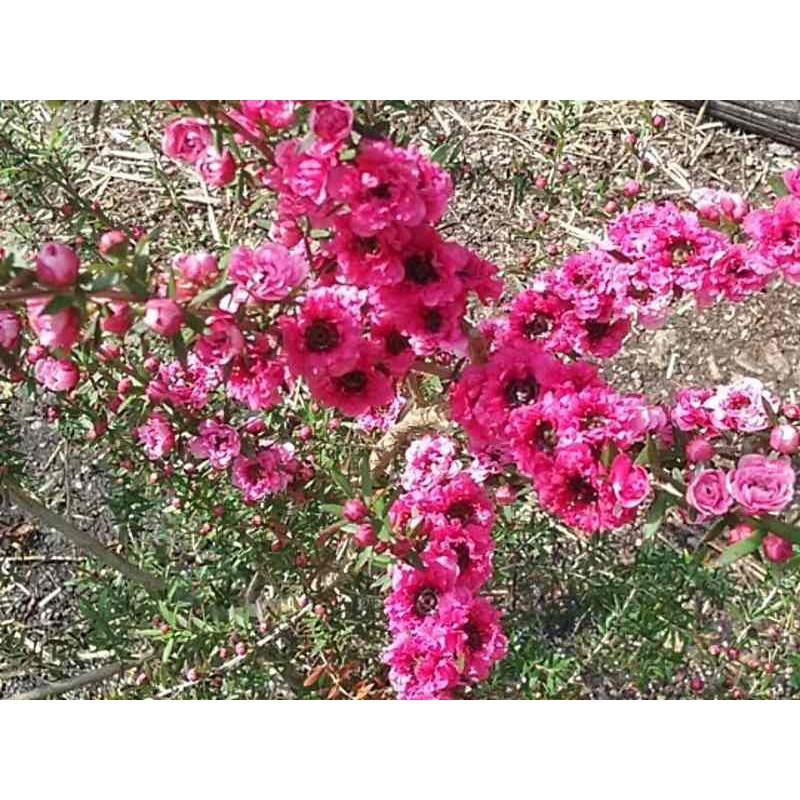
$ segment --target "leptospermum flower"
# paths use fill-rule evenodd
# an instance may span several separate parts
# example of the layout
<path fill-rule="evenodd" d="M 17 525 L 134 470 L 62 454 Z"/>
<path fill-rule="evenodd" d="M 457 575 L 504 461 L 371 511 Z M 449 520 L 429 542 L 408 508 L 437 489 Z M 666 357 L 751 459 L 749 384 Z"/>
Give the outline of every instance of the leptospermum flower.
<path fill-rule="evenodd" d="M 51 391 L 59 393 L 71 391 L 78 384 L 80 375 L 78 368 L 73 362 L 67 359 L 58 359 L 50 357 L 46 357 L 37 361 L 34 370 L 35 377 L 37 381 Z"/>
<path fill-rule="evenodd" d="M 10 351 L 16 348 L 19 338 L 22 326 L 21 321 L 14 311 L 8 309 L 0 308 L 0 348 Z"/>
<path fill-rule="evenodd" d="M 48 297 L 29 299 L 26 304 L 29 324 L 38 337 L 41 344 L 49 349 L 61 348 L 68 351 L 78 340 L 80 335 L 80 315 L 77 309 L 70 306 L 59 310 L 51 314 L 44 313 L 44 310 L 52 298 Z"/>
<path fill-rule="evenodd" d="M 195 457 L 207 459 L 213 468 L 219 470 L 227 469 L 235 458 L 239 456 L 241 448 L 239 434 L 232 426 L 212 420 L 203 420 L 198 427 L 196 436 L 189 440 L 189 449 Z"/>
<path fill-rule="evenodd" d="M 273 302 L 282 300 L 305 279 L 308 271 L 307 261 L 303 255 L 290 251 L 284 245 L 268 242 L 253 250 L 243 246 L 235 248 L 231 254 L 228 273 L 230 279 L 245 292 L 251 301 Z"/>
<path fill-rule="evenodd" d="M 78 277 L 79 265 L 79 260 L 74 250 L 67 245 L 57 242 L 49 242 L 40 249 L 36 259 L 36 273 L 38 281 L 47 287 L 64 288 L 74 285 Z"/>
<path fill-rule="evenodd" d="M 724 514 L 731 508 L 733 501 L 727 482 L 727 473 L 720 469 L 705 469 L 694 476 L 687 486 L 686 497 L 688 504 L 697 510 L 703 517 L 720 516 Z"/>
<path fill-rule="evenodd" d="M 168 298 L 155 298 L 148 301 L 145 305 L 144 321 L 154 332 L 167 338 L 171 338 L 176 335 L 181 328 L 185 317 L 183 309 L 173 300 Z"/>
<path fill-rule="evenodd" d="M 759 454 L 751 453 L 740 458 L 735 469 L 727 477 L 727 487 L 732 497 L 747 514 L 775 513 L 781 511 L 789 505 L 794 495 L 795 473 L 788 458 L 771 459 Z"/>
<path fill-rule="evenodd" d="M 135 432 L 136 437 L 142 445 L 148 459 L 153 460 L 161 459 L 173 449 L 175 442 L 174 432 L 166 416 L 159 412 L 153 412 Z"/>
<path fill-rule="evenodd" d="M 193 118 L 186 118 L 173 121 L 165 129 L 162 140 L 162 151 L 169 157 L 192 164 L 196 163 L 201 154 L 213 143 L 213 136 L 207 122 Z"/>

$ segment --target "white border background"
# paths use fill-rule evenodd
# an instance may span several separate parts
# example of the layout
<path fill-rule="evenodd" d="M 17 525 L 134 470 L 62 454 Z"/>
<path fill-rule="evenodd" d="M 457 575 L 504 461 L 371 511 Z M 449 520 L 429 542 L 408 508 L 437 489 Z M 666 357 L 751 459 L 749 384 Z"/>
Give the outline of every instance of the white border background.
<path fill-rule="evenodd" d="M 793 95 L 798 86 L 798 10 L 788 3 L 606 2 L 540 4 L 494 0 L 487 2 L 301 2 L 253 4 L 137 0 L 131 3 L 11 2 L 3 5 L 0 50 L 0 94 L 6 98 L 233 97 L 527 97 L 634 98 L 710 96 L 775 98 Z M 0 706 L 0 790 L 3 797 L 162 798 L 284 797 L 465 798 L 654 798 L 771 796 L 785 784 L 793 786 L 795 726 L 789 702 L 538 702 L 404 703 L 7 703 Z"/>

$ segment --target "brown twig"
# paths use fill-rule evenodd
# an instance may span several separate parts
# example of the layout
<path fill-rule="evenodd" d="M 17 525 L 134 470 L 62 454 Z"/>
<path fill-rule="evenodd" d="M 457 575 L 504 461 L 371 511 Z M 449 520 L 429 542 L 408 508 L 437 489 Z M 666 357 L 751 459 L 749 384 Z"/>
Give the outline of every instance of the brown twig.
<path fill-rule="evenodd" d="M 14 695 L 7 700 L 40 700 L 58 696 L 71 691 L 90 685 L 102 682 L 118 674 L 123 668 L 123 663 L 118 661 L 113 663 L 79 675 L 72 678 L 50 684 L 41 685 L 29 691 Z"/>
<path fill-rule="evenodd" d="M 11 498 L 20 508 L 38 519 L 46 526 L 60 533 L 68 540 L 82 550 L 87 551 L 104 564 L 116 570 L 129 580 L 141 584 L 149 591 L 155 593 L 163 593 L 167 587 L 160 578 L 140 569 L 112 551 L 95 538 L 83 532 L 67 519 L 49 509 L 12 481 L 5 481 L 4 486 Z"/>

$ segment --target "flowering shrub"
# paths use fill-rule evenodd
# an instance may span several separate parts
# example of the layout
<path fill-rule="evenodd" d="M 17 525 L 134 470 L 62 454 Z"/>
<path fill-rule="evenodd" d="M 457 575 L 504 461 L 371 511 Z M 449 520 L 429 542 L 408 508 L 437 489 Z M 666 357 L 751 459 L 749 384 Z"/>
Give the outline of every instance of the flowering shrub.
<path fill-rule="evenodd" d="M 299 396 L 349 419 L 352 431 L 383 436 L 356 494 L 348 476 L 331 475 L 341 495 L 333 505 L 354 549 L 369 557 L 389 552 L 394 559 L 385 612 L 392 641 L 383 653 L 392 686 L 400 698 L 451 698 L 485 677 L 508 649 L 498 610 L 482 591 L 491 577 L 495 511 L 532 489 L 541 507 L 587 536 L 631 523 L 644 513 L 651 532 L 671 507 L 681 520 L 729 533 L 725 562 L 759 548 L 774 563 L 790 559 L 800 531 L 780 516 L 793 505 L 799 408 L 781 402 L 754 378 L 721 387 L 685 387 L 668 406 L 617 391 L 598 375 L 596 362 L 617 354 L 633 324 L 657 328 L 687 296 L 700 308 L 721 300 L 738 301 L 779 281 L 800 282 L 800 195 L 797 169 L 784 176 L 788 192 L 770 208 L 751 210 L 739 194 L 697 189 L 683 204 L 642 202 L 611 220 L 603 240 L 534 276 L 527 288 L 510 297 L 495 265 L 437 229 L 454 188 L 449 173 L 419 151 L 370 134 L 351 105 L 340 101 L 175 102 L 179 116 L 163 130 L 162 153 L 192 170 L 212 189 L 244 181 L 275 200 L 268 239 L 232 247 L 228 253 L 181 252 L 168 261 L 153 256 L 153 243 L 140 231 L 108 230 L 88 261 L 62 241 L 44 242 L 32 267 L 4 253 L 0 268 L 0 357 L 8 379 L 29 380 L 73 404 L 88 383 L 101 386 L 106 408 L 94 414 L 91 436 L 128 440 L 168 478 L 180 464 L 191 483 L 229 481 L 243 501 L 281 521 L 306 504 L 329 499 L 319 487 L 309 425 L 282 426 L 278 416 Z M 407 447 L 396 485 L 384 475 L 407 438 L 395 436 L 423 409 L 436 412 Z M 447 402 L 426 402 L 424 380 L 432 380 Z M 625 195 L 635 198 L 641 187 L 625 185 Z"/>

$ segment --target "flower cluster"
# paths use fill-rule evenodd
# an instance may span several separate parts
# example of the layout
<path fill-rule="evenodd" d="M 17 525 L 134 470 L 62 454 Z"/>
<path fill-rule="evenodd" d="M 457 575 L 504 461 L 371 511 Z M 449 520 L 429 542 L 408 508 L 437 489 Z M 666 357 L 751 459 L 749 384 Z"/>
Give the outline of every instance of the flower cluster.
<path fill-rule="evenodd" d="M 450 699 L 458 688 L 487 677 L 494 662 L 505 656 L 506 642 L 497 608 L 478 593 L 491 575 L 493 507 L 487 493 L 457 457 L 454 440 L 441 436 L 425 436 L 412 443 L 407 452 L 403 481 L 404 491 L 391 506 L 390 518 L 398 535 L 395 550 L 417 554 L 417 564 L 405 563 L 394 566 L 391 592 L 384 604 L 393 640 L 383 657 L 390 668 L 390 680 L 400 699 Z"/>

